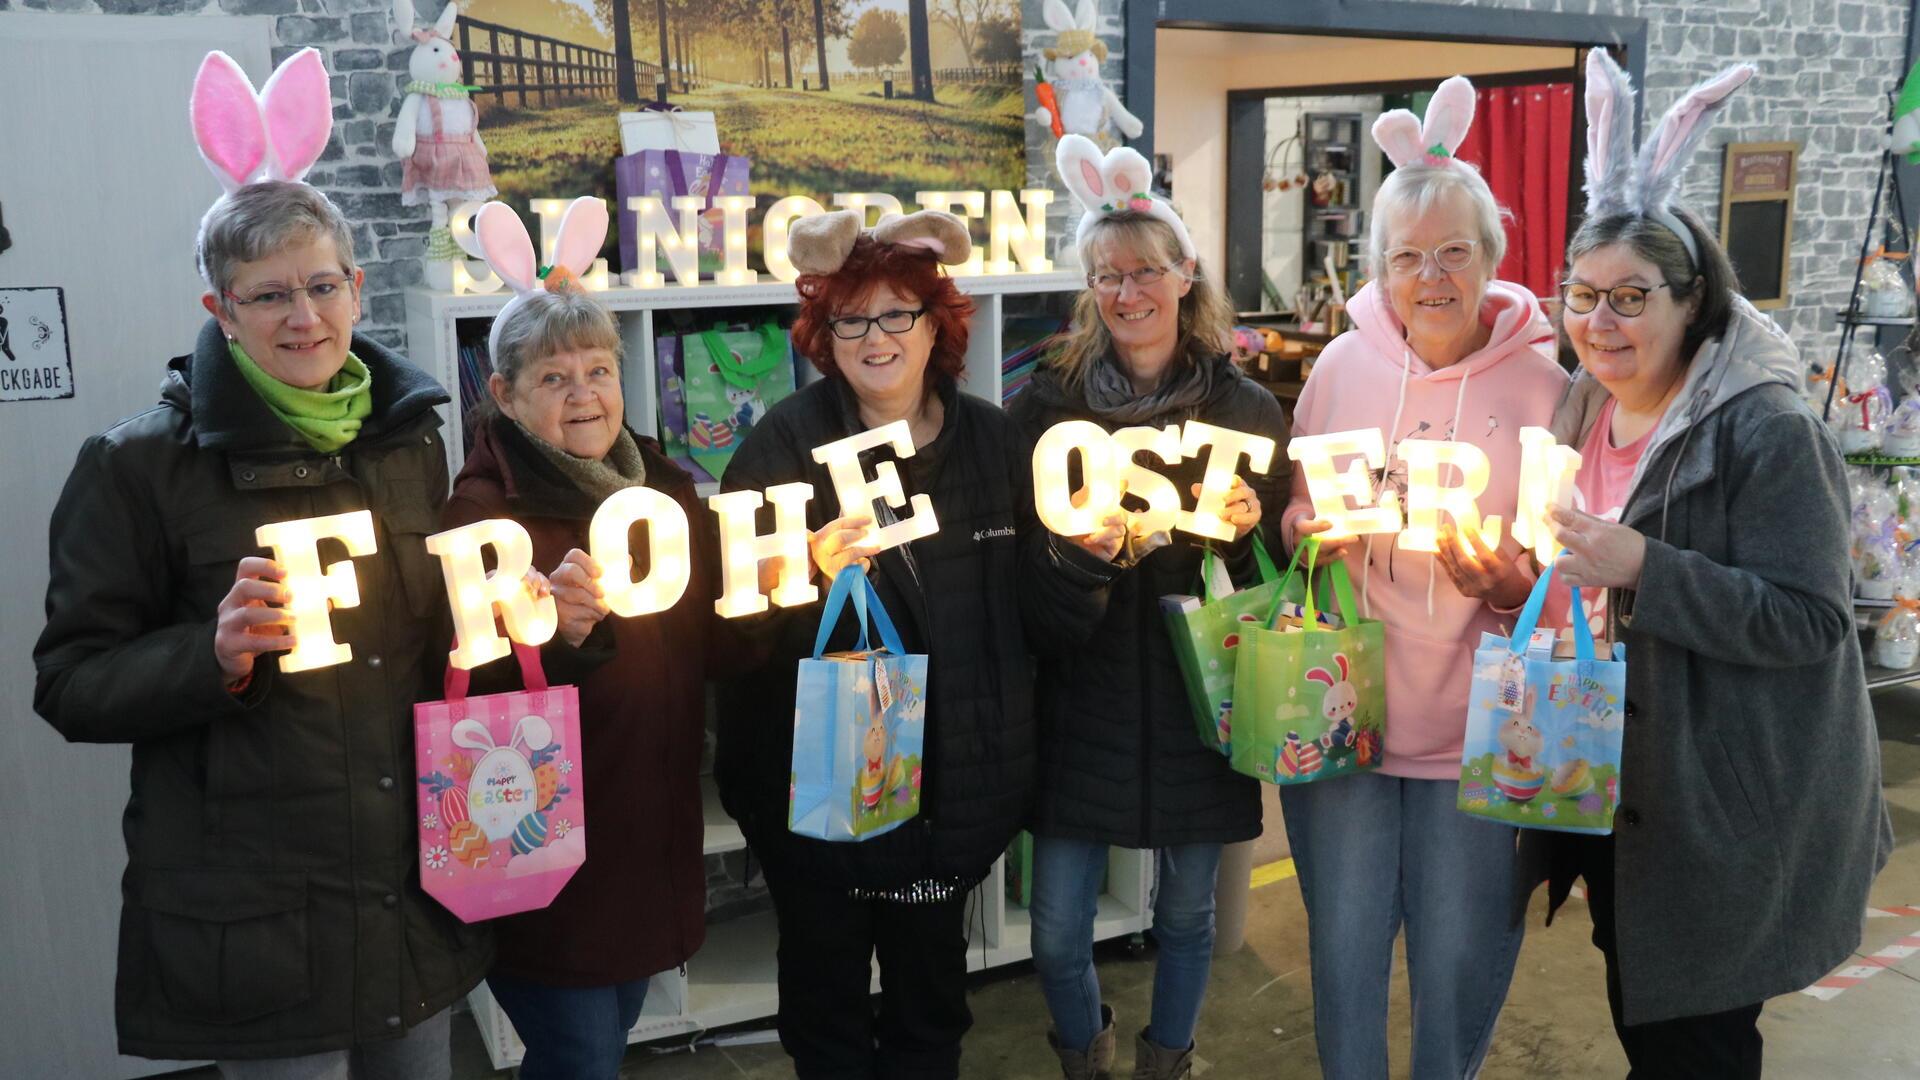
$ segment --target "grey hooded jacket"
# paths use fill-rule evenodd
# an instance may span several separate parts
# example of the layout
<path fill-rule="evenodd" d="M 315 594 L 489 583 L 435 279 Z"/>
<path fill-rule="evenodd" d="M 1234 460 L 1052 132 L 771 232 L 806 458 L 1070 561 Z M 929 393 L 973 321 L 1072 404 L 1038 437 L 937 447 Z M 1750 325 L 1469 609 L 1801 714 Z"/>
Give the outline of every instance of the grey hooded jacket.
<path fill-rule="evenodd" d="M 1648 537 L 1639 587 L 1612 593 L 1609 604 L 1628 663 L 1625 741 L 1615 833 L 1616 927 L 1626 1022 L 1634 1024 L 1732 1009 L 1803 988 L 1840 965 L 1858 944 L 1868 888 L 1892 850 L 1891 825 L 1882 799 L 1879 751 L 1853 618 L 1848 493 L 1843 463 L 1830 433 L 1795 392 L 1801 371 L 1795 348 L 1773 322 L 1740 300 L 1726 334 L 1703 344 L 1641 460 L 1621 521 Z M 1554 433 L 1563 444 L 1583 445 L 1608 392 L 1582 371 L 1555 416 Z M 1552 834 L 1528 833 L 1529 865 L 1544 868 Z"/>

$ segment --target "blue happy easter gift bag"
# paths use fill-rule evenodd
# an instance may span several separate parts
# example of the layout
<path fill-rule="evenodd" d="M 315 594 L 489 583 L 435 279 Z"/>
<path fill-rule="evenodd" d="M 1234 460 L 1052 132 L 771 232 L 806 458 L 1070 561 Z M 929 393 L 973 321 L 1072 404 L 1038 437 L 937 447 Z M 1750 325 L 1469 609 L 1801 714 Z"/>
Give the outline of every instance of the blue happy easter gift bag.
<path fill-rule="evenodd" d="M 1485 633 L 1475 655 L 1457 807 L 1463 811 L 1519 827 L 1594 834 L 1610 834 L 1619 796 L 1619 773 L 1623 743 L 1626 664 L 1624 645 L 1614 644 L 1611 659 L 1598 659 L 1577 586 L 1570 591 L 1576 657 L 1570 660 L 1554 659 L 1550 635 L 1540 647 L 1529 648 L 1553 573 L 1550 565 L 1537 581 L 1509 639 Z"/>
<path fill-rule="evenodd" d="M 826 600 L 812 656 L 798 662 L 788 826 L 796 834 L 832 841 L 860 841 L 887 832 L 919 814 L 928 657 L 907 653 L 864 569 L 854 563 L 838 573 Z M 826 654 L 827 642 L 849 600 L 859 623 L 860 637 L 855 650 Z M 868 646 L 868 620 L 879 635 L 880 648 Z"/>

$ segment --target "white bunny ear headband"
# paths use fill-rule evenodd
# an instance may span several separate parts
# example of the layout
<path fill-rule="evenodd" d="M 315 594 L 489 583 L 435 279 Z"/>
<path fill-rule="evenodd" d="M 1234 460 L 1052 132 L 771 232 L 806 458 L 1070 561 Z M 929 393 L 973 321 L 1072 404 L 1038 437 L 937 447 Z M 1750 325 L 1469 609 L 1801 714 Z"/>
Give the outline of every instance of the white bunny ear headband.
<path fill-rule="evenodd" d="M 1455 154 L 1471 127 L 1475 112 L 1475 90 L 1470 81 L 1463 76 L 1454 76 L 1441 83 L 1428 102 L 1424 122 L 1407 109 L 1396 109 L 1382 113 L 1372 126 L 1372 137 L 1396 167 L 1423 165 L 1438 167 L 1455 161 Z"/>
<path fill-rule="evenodd" d="M 480 252 L 496 275 L 516 293 L 494 318 L 489 338 L 489 357 L 498 357 L 500 335 L 515 310 L 530 296 L 542 291 L 566 292 L 570 282 L 589 271 L 604 243 L 610 218 L 604 200 L 584 195 L 574 200 L 563 215 L 551 266 L 539 266 L 531 237 L 518 215 L 504 203 L 491 200 L 474 217 L 474 231 Z"/>
<path fill-rule="evenodd" d="M 318 51 L 307 47 L 281 63 L 257 95 L 248 77 L 227 54 L 215 50 L 205 57 L 195 78 L 190 104 L 191 123 L 200 153 L 227 195 L 259 180 L 301 181 L 326 148 L 332 125 L 332 107 L 328 78 Z"/>
<path fill-rule="evenodd" d="M 1585 167 L 1588 217 L 1639 216 L 1658 222 L 1678 237 L 1697 267 L 1700 260 L 1695 238 L 1673 212 L 1688 163 L 1706 132 L 1709 120 L 1755 72 L 1753 64 L 1736 64 L 1694 87 L 1666 113 L 1636 153 L 1631 138 L 1635 95 L 1629 79 L 1604 49 L 1594 48 L 1588 54 L 1586 103 L 1588 128 L 1588 152 Z"/>
<path fill-rule="evenodd" d="M 865 211 L 845 209 L 800 219 L 790 226 L 788 260 L 804 274 L 825 275 L 835 273 L 843 266 L 860 235 L 868 235 L 877 243 L 920 248 L 929 251 L 943 265 L 955 266 L 966 262 L 971 254 L 971 239 L 966 225 L 957 217 L 944 211 L 924 210 L 905 215 L 886 215 L 872 230 L 862 229 Z"/>
<path fill-rule="evenodd" d="M 1166 223 L 1174 232 L 1184 259 L 1196 259 L 1195 248 L 1187 227 L 1169 202 L 1151 193 L 1152 167 L 1137 150 L 1118 146 L 1103 155 L 1095 143 L 1082 135 L 1069 133 L 1061 137 L 1056 148 L 1056 167 L 1059 177 L 1085 210 L 1075 233 L 1082 267 L 1090 266 L 1087 248 L 1094 224 L 1103 217 L 1129 212 L 1146 214 Z"/>

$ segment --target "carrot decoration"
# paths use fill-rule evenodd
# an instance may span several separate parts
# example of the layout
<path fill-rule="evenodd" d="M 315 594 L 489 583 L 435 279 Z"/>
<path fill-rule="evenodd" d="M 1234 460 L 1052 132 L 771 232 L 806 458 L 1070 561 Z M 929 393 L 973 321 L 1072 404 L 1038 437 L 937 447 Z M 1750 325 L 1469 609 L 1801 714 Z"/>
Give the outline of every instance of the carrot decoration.
<path fill-rule="evenodd" d="M 1043 71 L 1036 66 L 1036 95 L 1039 105 L 1047 110 L 1051 120 L 1051 132 L 1056 139 L 1064 135 L 1064 129 L 1054 88 L 1045 80 Z"/>

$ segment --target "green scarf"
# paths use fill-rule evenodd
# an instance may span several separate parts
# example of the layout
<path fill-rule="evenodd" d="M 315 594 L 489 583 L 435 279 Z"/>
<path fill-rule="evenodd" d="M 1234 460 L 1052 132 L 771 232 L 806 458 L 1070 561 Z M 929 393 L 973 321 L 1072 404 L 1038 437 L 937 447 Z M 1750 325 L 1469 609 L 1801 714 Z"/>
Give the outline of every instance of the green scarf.
<path fill-rule="evenodd" d="M 236 341 L 230 341 L 230 354 L 243 377 L 273 413 L 321 453 L 337 453 L 357 436 L 362 422 L 371 412 L 371 375 L 365 364 L 349 351 L 344 365 L 323 390 L 305 390 L 283 382 L 263 371 Z"/>
<path fill-rule="evenodd" d="M 404 92 L 424 94 L 444 99 L 466 99 L 473 92 L 483 87 L 452 83 L 435 83 L 415 80 L 408 83 Z"/>

